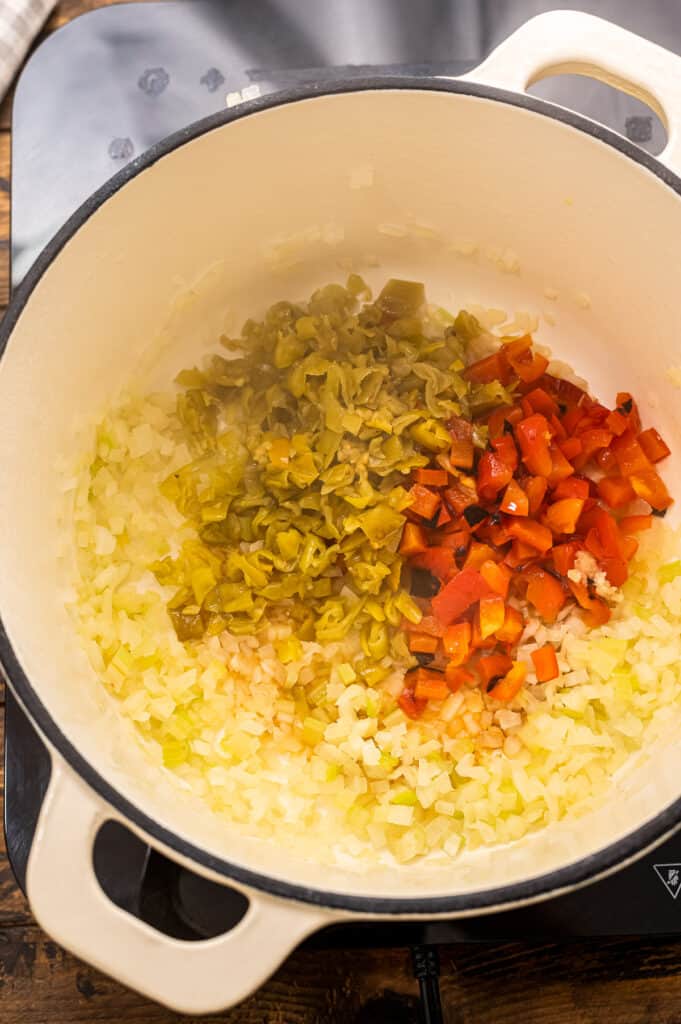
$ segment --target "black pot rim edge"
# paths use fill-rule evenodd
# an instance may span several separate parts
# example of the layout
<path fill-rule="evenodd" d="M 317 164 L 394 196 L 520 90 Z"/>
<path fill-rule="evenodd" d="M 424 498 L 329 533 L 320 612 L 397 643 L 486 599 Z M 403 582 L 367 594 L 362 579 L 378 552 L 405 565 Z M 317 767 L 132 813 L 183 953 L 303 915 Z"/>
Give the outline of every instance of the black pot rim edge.
<path fill-rule="evenodd" d="M 288 900 L 361 914 L 424 917 L 487 913 L 543 899 L 599 879 L 661 843 L 681 825 L 681 797 L 640 827 L 600 850 L 565 866 L 528 880 L 461 895 L 408 898 L 360 896 L 314 888 L 271 877 L 230 862 L 188 842 L 147 815 L 110 785 L 69 741 L 37 695 L 22 668 L 0 620 L 0 664 L 18 698 L 43 735 L 81 779 L 132 824 L 171 851 L 227 879 Z M 3 356 L 13 330 L 36 285 L 73 235 L 107 199 L 138 175 L 175 150 L 210 131 L 260 111 L 322 96 L 381 90 L 404 90 L 461 94 L 508 104 L 557 120 L 604 143 L 647 169 L 680 196 L 681 179 L 662 163 L 611 130 L 579 114 L 528 95 L 457 79 L 376 76 L 285 90 L 211 115 L 165 138 L 122 169 L 85 201 L 49 242 L 14 293 L 0 328 L 0 360 Z"/>

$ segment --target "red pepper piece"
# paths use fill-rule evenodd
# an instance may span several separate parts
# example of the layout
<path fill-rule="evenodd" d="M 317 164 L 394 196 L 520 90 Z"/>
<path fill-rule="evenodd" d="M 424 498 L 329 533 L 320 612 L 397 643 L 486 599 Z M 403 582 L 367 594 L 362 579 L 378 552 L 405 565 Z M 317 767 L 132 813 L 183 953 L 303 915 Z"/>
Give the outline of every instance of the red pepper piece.
<path fill-rule="evenodd" d="M 478 570 L 487 561 L 493 559 L 495 554 L 493 550 L 489 545 L 473 540 L 471 544 L 464 564 L 464 568 L 470 568 Z"/>
<path fill-rule="evenodd" d="M 521 516 L 528 516 L 529 512 L 529 505 L 528 496 L 519 484 L 513 478 L 509 483 L 505 491 L 500 506 L 501 511 L 510 515 Z"/>
<path fill-rule="evenodd" d="M 505 616 L 505 606 L 503 598 L 497 594 L 493 594 L 489 596 L 481 598 L 478 608 L 477 617 L 477 621 L 482 640 L 485 640 L 497 632 L 497 630 L 503 627 Z"/>
<path fill-rule="evenodd" d="M 607 505 L 611 508 L 619 508 L 627 504 L 635 498 L 635 493 L 629 480 L 623 477 L 617 476 L 603 477 L 597 484 L 597 489 L 600 496 Z"/>
<path fill-rule="evenodd" d="M 404 526 L 399 551 L 406 559 L 427 549 L 427 541 L 424 529 L 420 526 L 416 524 L 407 522 Z"/>
<path fill-rule="evenodd" d="M 638 435 L 638 441 L 645 454 L 651 463 L 656 463 L 667 457 L 671 454 L 671 450 L 655 428 L 649 428 Z"/>
<path fill-rule="evenodd" d="M 538 514 L 547 491 L 548 483 L 545 477 L 541 476 L 536 476 L 528 479 L 525 483 L 525 490 L 528 496 L 529 508 L 529 515 L 534 517 Z"/>
<path fill-rule="evenodd" d="M 582 444 L 582 452 L 574 459 L 574 465 L 576 469 L 580 469 L 584 467 L 600 449 L 607 449 L 613 440 L 613 434 L 609 431 L 599 427 L 594 427 L 584 431 L 579 434 L 579 438 Z"/>
<path fill-rule="evenodd" d="M 489 587 L 478 571 L 470 568 L 464 568 L 452 579 L 448 582 L 432 600 L 433 613 L 444 625 L 448 625 L 463 615 L 472 605 L 491 592 Z"/>
<path fill-rule="evenodd" d="M 471 672 L 452 663 L 446 665 L 445 673 L 445 677 L 448 687 L 451 692 L 457 692 L 465 685 L 473 683 L 476 677 Z"/>
<path fill-rule="evenodd" d="M 451 512 L 457 517 L 462 516 L 465 509 L 479 502 L 478 493 L 472 478 L 467 478 L 458 477 L 451 482 L 450 486 L 445 489 L 443 493 L 444 501 Z"/>
<path fill-rule="evenodd" d="M 414 470 L 414 479 L 416 483 L 431 487 L 443 487 L 448 484 L 449 476 L 446 470 L 438 469 L 418 468 Z"/>
<path fill-rule="evenodd" d="M 496 631 L 497 640 L 505 644 L 514 645 L 519 642 L 523 632 L 525 624 L 521 613 L 515 608 L 507 605 L 504 623 L 502 627 Z"/>
<path fill-rule="evenodd" d="M 415 720 L 421 717 L 425 709 L 427 702 L 426 700 L 416 699 L 414 693 L 409 689 L 404 689 L 396 701 L 406 716 Z"/>
<path fill-rule="evenodd" d="M 631 484 L 637 496 L 648 502 L 656 511 L 662 511 L 668 508 L 673 502 L 662 479 L 654 469 L 633 473 L 630 478 Z"/>
<path fill-rule="evenodd" d="M 415 554 L 410 560 L 410 564 L 416 567 L 427 571 L 442 581 L 448 581 L 457 571 L 457 567 L 453 549 L 442 546 L 435 546 Z"/>
<path fill-rule="evenodd" d="M 511 370 L 503 348 L 496 352 L 473 363 L 463 371 L 462 376 L 470 382 L 480 384 L 490 383 L 497 380 L 504 384 L 509 384 L 511 377 Z"/>
<path fill-rule="evenodd" d="M 503 564 L 488 560 L 483 563 L 480 567 L 480 573 L 482 577 L 494 593 L 506 598 L 512 576 L 511 571 Z"/>
<path fill-rule="evenodd" d="M 532 412 L 542 413 L 548 420 L 559 413 L 559 407 L 556 401 L 542 387 L 538 386 L 527 393 L 524 397 Z"/>
<path fill-rule="evenodd" d="M 524 684 L 527 673 L 527 668 L 526 664 L 517 661 L 512 663 L 511 667 L 502 680 L 501 680 L 488 692 L 493 699 L 503 702 L 510 702 L 517 694 Z"/>
<path fill-rule="evenodd" d="M 462 665 L 469 658 L 471 643 L 471 624 L 468 622 L 457 623 L 446 628 L 443 638 L 443 647 L 451 665 L 456 666 Z"/>
<path fill-rule="evenodd" d="M 625 416 L 628 422 L 628 427 L 636 436 L 641 430 L 641 422 L 638 408 L 631 394 L 627 392 L 621 392 L 616 395 L 617 412 Z"/>
<path fill-rule="evenodd" d="M 432 491 L 420 484 L 414 484 L 411 488 L 409 492 L 411 499 L 409 510 L 427 520 L 431 520 L 439 508 L 441 503 L 440 495 Z"/>
<path fill-rule="evenodd" d="M 651 529 L 653 520 L 651 515 L 640 514 L 623 517 L 619 522 L 619 527 L 623 535 L 640 532 Z"/>
<path fill-rule="evenodd" d="M 409 650 L 413 653 L 434 653 L 437 651 L 439 644 L 438 638 L 427 634 L 419 633 L 412 633 L 409 637 Z"/>
<path fill-rule="evenodd" d="M 574 436 L 558 442 L 558 446 L 565 457 L 569 462 L 575 459 L 582 453 L 583 447 L 580 438 Z"/>
<path fill-rule="evenodd" d="M 549 528 L 533 520 L 527 520 L 518 518 L 508 523 L 507 529 L 510 536 L 542 554 L 546 553 L 551 547 L 553 543 L 553 537 Z"/>
<path fill-rule="evenodd" d="M 532 604 L 543 619 L 548 622 L 553 622 L 565 603 L 566 595 L 561 583 L 549 573 L 539 569 L 531 576 L 527 590 L 527 600 Z"/>
<path fill-rule="evenodd" d="M 595 464 L 606 474 L 619 474 L 619 468 L 617 460 L 611 449 L 604 449 L 598 451 L 594 457 Z"/>
<path fill-rule="evenodd" d="M 509 671 L 512 666 L 512 662 L 511 658 L 504 654 L 492 654 L 481 657 L 478 664 L 478 671 L 486 688 L 493 678 L 502 677 Z"/>
<path fill-rule="evenodd" d="M 408 619 L 402 619 L 401 628 L 407 632 L 415 632 L 441 638 L 444 633 L 444 626 L 438 619 L 431 615 L 424 615 L 418 624 L 411 623 Z"/>
<path fill-rule="evenodd" d="M 555 650 L 551 644 L 547 644 L 531 653 L 531 657 L 534 664 L 538 682 L 542 683 L 550 681 L 560 676 Z"/>
<path fill-rule="evenodd" d="M 522 454 L 523 460 L 529 471 L 534 475 L 549 477 L 553 466 L 553 462 L 549 449 L 551 434 L 548 422 L 542 414 L 535 414 L 522 420 L 515 426 L 515 434 Z"/>
<path fill-rule="evenodd" d="M 584 412 L 581 408 L 572 408 L 560 419 L 567 436 L 569 437 L 573 436 L 578 425 L 584 416 Z"/>
<path fill-rule="evenodd" d="M 601 566 L 605 572 L 610 584 L 616 587 L 620 587 L 625 583 L 628 578 L 628 573 L 627 562 L 622 558 L 616 558 L 606 557 L 601 560 Z"/>
<path fill-rule="evenodd" d="M 513 469 L 503 461 L 496 452 L 488 450 L 483 453 L 478 466 L 477 479 L 477 487 L 480 498 L 486 501 L 491 501 L 495 500 L 500 490 L 506 487 L 513 476 Z"/>
<path fill-rule="evenodd" d="M 554 534 L 573 534 L 584 506 L 584 499 L 576 498 L 566 498 L 557 501 L 550 505 L 546 513 L 546 523 Z"/>
<path fill-rule="evenodd" d="M 583 584 L 568 579 L 568 585 L 579 605 L 584 611 L 584 619 L 587 624 L 592 627 L 604 624 L 610 619 L 610 610 L 606 603 L 599 598 L 590 596 L 587 587 Z"/>
<path fill-rule="evenodd" d="M 550 455 L 552 462 L 552 467 L 547 479 L 549 486 L 554 487 L 574 473 L 574 467 L 565 457 L 558 444 L 551 444 L 549 450 Z"/>
<path fill-rule="evenodd" d="M 652 465 L 632 431 L 628 429 L 620 436 L 614 439 L 611 446 L 612 451 L 617 461 L 621 475 L 627 477 L 652 470 Z"/>
<path fill-rule="evenodd" d="M 407 678 L 409 678 L 411 686 L 413 677 L 414 696 L 416 701 L 427 700 L 444 700 L 449 694 L 449 689 L 443 673 L 431 671 L 421 668 L 413 672 L 408 673 Z"/>
<path fill-rule="evenodd" d="M 583 549 L 583 544 L 578 541 L 569 541 L 563 544 L 558 545 L 553 548 L 551 553 L 554 566 L 557 572 L 562 576 L 567 576 L 568 571 L 574 567 L 577 553 Z"/>
<path fill-rule="evenodd" d="M 606 419 L 605 422 L 606 427 L 616 436 L 623 434 L 628 427 L 628 418 L 616 410 L 613 410 Z"/>
<path fill-rule="evenodd" d="M 590 486 L 589 481 L 585 478 L 573 476 L 559 482 L 553 490 L 552 495 L 554 500 L 569 498 L 580 498 L 586 501 L 590 494 Z"/>

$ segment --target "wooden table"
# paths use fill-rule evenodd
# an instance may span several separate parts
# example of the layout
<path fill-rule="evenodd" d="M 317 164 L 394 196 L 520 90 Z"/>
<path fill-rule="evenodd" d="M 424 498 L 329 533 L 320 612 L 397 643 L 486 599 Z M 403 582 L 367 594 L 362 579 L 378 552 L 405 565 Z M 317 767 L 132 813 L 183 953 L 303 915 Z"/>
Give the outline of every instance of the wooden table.
<path fill-rule="evenodd" d="M 527 944 L 450 946 L 442 949 L 442 994 L 448 1024 L 518 1024 L 679 1024 L 681 1020 L 681 941 L 627 939 L 575 942 L 568 944 L 538 944 L 529 938 Z M 40 931 L 14 881 L 0 835 L 0 1024 L 167 1024 L 184 1019 L 127 990 L 67 954 Z M 257 994 L 237 1009 L 210 1019 L 225 1024 L 416 1024 L 416 984 L 411 974 L 407 949 L 353 952 L 297 952 Z M 10 99 L 0 109 L 0 306 L 5 307 L 9 296 Z M 83 12 L 113 0 L 61 0 L 48 25 L 49 32 Z"/>

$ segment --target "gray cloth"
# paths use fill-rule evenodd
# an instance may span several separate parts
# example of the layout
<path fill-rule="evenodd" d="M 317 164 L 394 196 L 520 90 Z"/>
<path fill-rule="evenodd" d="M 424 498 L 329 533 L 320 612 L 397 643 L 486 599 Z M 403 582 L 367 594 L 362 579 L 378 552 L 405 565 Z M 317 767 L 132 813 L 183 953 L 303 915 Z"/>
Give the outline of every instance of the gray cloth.
<path fill-rule="evenodd" d="M 30 46 L 55 5 L 56 0 L 0 0 L 0 98 L 2 98 L 13 80 Z"/>

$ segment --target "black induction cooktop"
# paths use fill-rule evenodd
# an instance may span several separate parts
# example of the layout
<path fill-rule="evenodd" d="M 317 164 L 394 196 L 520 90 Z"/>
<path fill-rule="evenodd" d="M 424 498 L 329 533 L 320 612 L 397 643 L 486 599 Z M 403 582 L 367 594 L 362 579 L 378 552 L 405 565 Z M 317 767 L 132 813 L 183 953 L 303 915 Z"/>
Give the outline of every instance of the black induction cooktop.
<path fill-rule="evenodd" d="M 48 239 L 82 201 L 124 164 L 164 136 L 224 106 L 299 83 L 385 70 L 392 74 L 459 75 L 471 67 L 529 16 L 564 5 L 524 0 L 308 0 L 228 0 L 217 4 L 194 2 L 119 5 L 82 16 L 51 37 L 33 55 L 21 77 L 14 106 L 12 172 L 12 282 L 17 285 Z M 380 945 L 619 935 L 680 934 L 681 928 L 681 833 L 639 862 L 590 887 L 531 907 L 466 920 L 332 926 L 307 941 L 318 946 Z M 104 824 L 94 848 L 99 881 L 115 903 L 171 935 L 190 940 L 221 934 L 243 915 L 243 897 L 226 886 L 212 884 L 152 850 L 116 822 Z M 5 830 L 9 857 L 19 884 L 25 886 L 27 857 L 51 769 L 46 749 L 8 690 L 6 709 L 5 774 Z M 590 80 L 565 75 L 539 84 L 534 91 L 602 121 L 655 154 L 664 146 L 664 130 L 652 111 L 637 101 Z M 642 2 L 595 1 L 570 6 L 602 15 L 681 53 L 681 8 L 675 0 Z"/>

